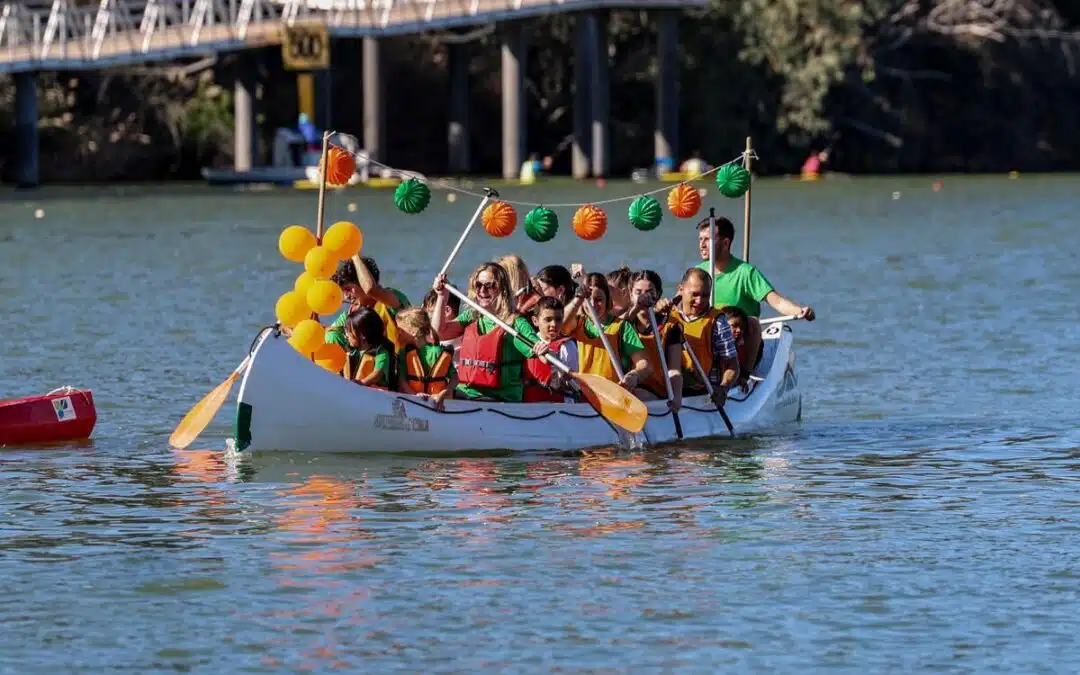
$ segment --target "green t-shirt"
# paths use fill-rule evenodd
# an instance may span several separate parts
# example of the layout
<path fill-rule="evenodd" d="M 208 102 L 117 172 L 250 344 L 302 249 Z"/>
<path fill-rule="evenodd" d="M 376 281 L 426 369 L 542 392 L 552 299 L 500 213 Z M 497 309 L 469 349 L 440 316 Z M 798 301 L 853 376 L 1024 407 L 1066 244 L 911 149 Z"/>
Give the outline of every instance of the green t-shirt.
<path fill-rule="evenodd" d="M 524 360 L 532 355 L 532 348 L 520 339 L 507 335 L 502 344 L 500 386 L 493 389 L 471 387 L 460 383 L 457 391 L 467 398 L 485 397 L 508 402 L 521 402 L 523 397 L 522 375 Z M 485 335 L 497 326 L 494 322 L 483 316 L 477 318 L 473 310 L 464 310 L 455 320 L 464 327 L 476 320 L 479 335 Z M 539 340 L 535 330 L 528 320 L 520 316 L 515 319 L 513 326 L 522 336 L 531 341 Z"/>
<path fill-rule="evenodd" d="M 422 347 L 417 349 L 421 362 L 426 373 L 430 373 L 432 369 L 440 357 L 444 350 L 440 345 L 427 344 Z M 403 375 L 408 372 L 406 361 L 406 355 L 404 349 L 398 354 L 398 373 Z M 452 377 L 457 370 L 452 362 L 447 373 L 448 378 Z"/>
<path fill-rule="evenodd" d="M 396 388 L 396 382 L 392 379 L 393 373 L 391 367 L 391 363 L 392 349 L 385 345 L 382 345 L 371 351 L 374 357 L 375 366 L 376 370 L 382 371 L 384 377 L 384 381 L 378 385 L 392 389 Z M 348 350 L 350 371 L 354 379 L 361 360 L 365 353 L 365 350 L 354 349 Z"/>
<path fill-rule="evenodd" d="M 324 339 L 325 343 L 336 343 L 343 347 L 347 352 L 351 349 L 345 334 L 344 325 L 351 310 L 347 309 L 341 312 L 334 320 L 325 332 Z M 401 292 L 396 289 L 390 288 L 386 288 L 397 296 L 401 306 L 398 308 L 386 307 L 389 313 L 393 318 L 399 310 L 411 306 L 408 298 Z"/>
<path fill-rule="evenodd" d="M 756 267 L 732 255 L 724 271 L 716 275 L 714 285 L 714 307 L 735 306 L 740 308 L 749 316 L 760 316 L 760 304 L 768 294 L 774 291 L 773 286 Z M 704 261 L 695 267 L 709 272 L 708 261 Z"/>
<path fill-rule="evenodd" d="M 620 355 L 620 360 L 624 373 L 633 369 L 634 365 L 629 358 L 631 354 L 644 350 L 644 345 L 630 321 L 624 321 L 620 330 L 617 349 Z M 586 318 L 583 324 L 579 324 L 586 337 L 596 339 L 600 338 L 600 333 L 591 319 Z"/>

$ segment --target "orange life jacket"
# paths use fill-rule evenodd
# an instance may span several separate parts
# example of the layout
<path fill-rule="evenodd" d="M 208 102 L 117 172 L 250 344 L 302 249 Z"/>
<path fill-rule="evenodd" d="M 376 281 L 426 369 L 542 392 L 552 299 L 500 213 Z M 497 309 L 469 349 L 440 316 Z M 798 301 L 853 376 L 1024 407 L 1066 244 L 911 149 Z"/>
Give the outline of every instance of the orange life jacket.
<path fill-rule="evenodd" d="M 506 332 L 501 327 L 495 326 L 493 330 L 481 336 L 479 332 L 479 319 L 470 323 L 466 328 L 462 339 L 457 366 L 459 382 L 472 387 L 496 389 L 501 385 L 502 355 L 502 342 Z"/>
<path fill-rule="evenodd" d="M 649 334 L 643 334 L 635 329 L 644 347 L 650 366 L 651 371 L 649 377 L 639 385 L 663 400 L 667 398 L 667 386 L 665 382 L 668 373 L 662 366 L 659 349 L 663 345 L 669 331 L 674 324 L 669 320 L 657 326 L 660 333 L 660 341 L 650 330 Z M 668 364 L 670 369 L 676 364 Z"/>
<path fill-rule="evenodd" d="M 592 338 L 587 335 L 584 322 L 580 325 L 580 329 L 575 331 L 575 337 L 578 343 L 580 372 L 599 376 L 614 382 L 618 382 L 619 378 L 612 363 L 612 357 L 621 364 L 620 337 L 623 325 L 623 320 L 615 320 L 607 326 L 601 328 L 607 335 L 612 351 L 611 357 L 607 352 L 600 337 Z"/>
<path fill-rule="evenodd" d="M 429 372 L 425 372 L 423 361 L 418 350 L 415 345 L 410 344 L 404 347 L 405 366 L 406 370 L 404 375 L 412 392 L 436 395 L 446 390 L 449 385 L 449 371 L 453 362 L 453 348 L 441 347 L 441 353 Z"/>
<path fill-rule="evenodd" d="M 686 344 L 693 350 L 707 378 L 713 366 L 713 357 L 712 338 L 717 317 L 723 314 L 713 307 L 704 315 L 689 322 L 679 311 L 672 312 L 672 315 L 682 328 Z M 683 354 L 682 365 L 685 387 L 689 389 L 699 389 L 704 388 L 704 383 L 700 377 L 689 355 L 684 350 Z"/>
<path fill-rule="evenodd" d="M 376 371 L 375 360 L 376 354 L 371 352 L 364 352 L 361 355 L 358 363 L 354 365 L 352 356 L 348 356 L 343 367 L 342 375 L 349 380 L 359 382 Z M 384 390 L 388 390 L 388 386 L 372 385 L 367 385 L 373 388 Z M 392 351 L 389 355 L 390 362 L 393 362 L 394 355 Z"/>
<path fill-rule="evenodd" d="M 565 402 L 565 396 L 559 391 L 553 390 L 549 386 L 554 369 L 546 359 L 534 356 L 525 360 L 522 379 L 524 387 L 523 394 L 523 402 Z M 560 338 L 549 343 L 549 349 L 552 354 L 557 355 L 562 344 L 570 338 Z"/>

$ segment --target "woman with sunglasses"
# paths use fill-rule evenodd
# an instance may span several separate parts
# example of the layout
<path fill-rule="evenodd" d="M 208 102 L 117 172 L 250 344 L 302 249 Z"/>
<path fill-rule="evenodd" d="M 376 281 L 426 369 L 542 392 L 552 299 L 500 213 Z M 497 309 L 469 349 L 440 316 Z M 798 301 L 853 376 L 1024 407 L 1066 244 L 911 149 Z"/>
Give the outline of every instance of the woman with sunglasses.
<path fill-rule="evenodd" d="M 539 341 L 535 330 L 528 320 L 516 313 L 509 278 L 505 269 L 496 263 L 488 262 L 480 265 L 469 277 L 468 296 L 480 306 L 516 329 L 523 337 L 536 345 L 535 349 L 525 342 L 508 334 L 494 322 L 470 309 L 466 309 L 453 320 L 448 322 L 444 319 L 443 310 L 449 295 L 444 274 L 436 278 L 433 287 L 437 294 L 436 304 L 432 313 L 432 327 L 442 340 L 452 339 L 463 333 L 457 364 L 459 383 L 456 397 L 521 403 L 523 396 L 522 376 L 524 361 L 532 355 L 541 355 L 547 351 L 546 343 Z"/>

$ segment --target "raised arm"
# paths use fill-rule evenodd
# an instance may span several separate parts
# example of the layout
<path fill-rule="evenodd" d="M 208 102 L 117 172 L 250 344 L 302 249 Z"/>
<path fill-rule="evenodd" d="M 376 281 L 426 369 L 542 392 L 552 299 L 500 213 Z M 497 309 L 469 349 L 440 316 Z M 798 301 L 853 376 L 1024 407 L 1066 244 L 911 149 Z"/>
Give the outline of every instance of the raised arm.
<path fill-rule="evenodd" d="M 377 301 L 382 303 L 392 309 L 397 309 L 401 307 L 401 303 L 396 294 L 391 291 L 380 286 L 376 281 L 358 254 L 351 258 L 356 270 L 358 282 L 365 294 Z"/>

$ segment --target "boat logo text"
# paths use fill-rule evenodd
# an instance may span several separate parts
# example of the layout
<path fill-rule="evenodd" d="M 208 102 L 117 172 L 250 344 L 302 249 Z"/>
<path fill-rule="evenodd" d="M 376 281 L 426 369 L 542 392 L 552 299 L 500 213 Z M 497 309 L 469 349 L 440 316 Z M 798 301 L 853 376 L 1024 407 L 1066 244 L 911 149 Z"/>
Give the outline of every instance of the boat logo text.
<path fill-rule="evenodd" d="M 409 418 L 406 413 L 404 402 L 399 399 L 395 399 L 392 403 L 392 414 L 389 415 L 383 414 L 376 415 L 373 424 L 375 428 L 388 430 L 405 431 L 429 432 L 428 420 Z"/>

